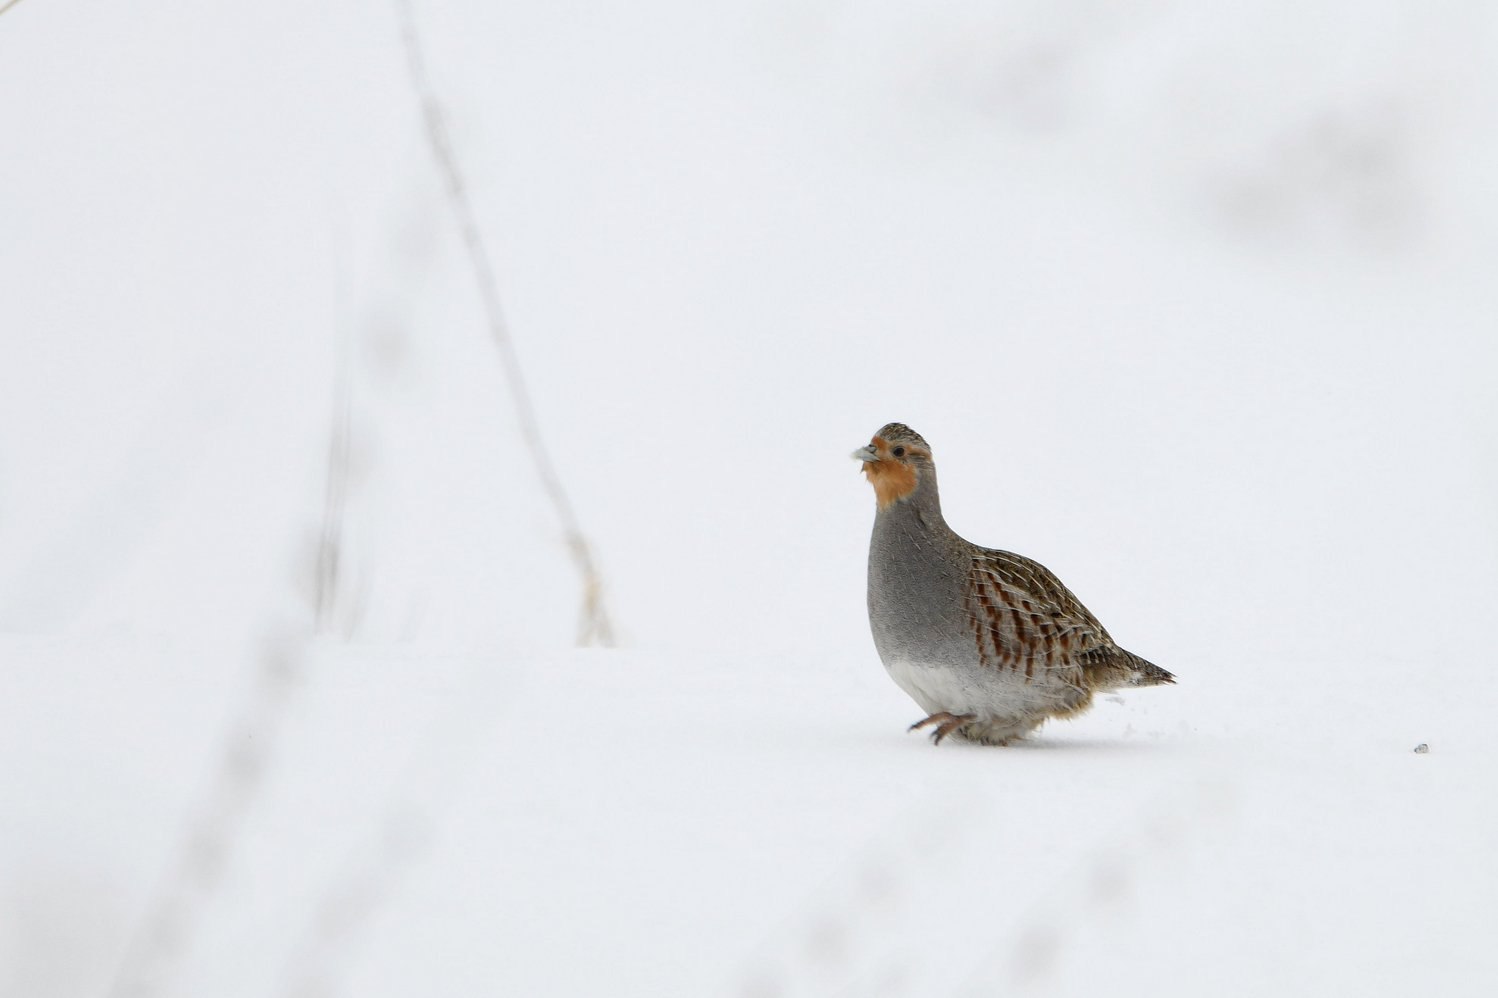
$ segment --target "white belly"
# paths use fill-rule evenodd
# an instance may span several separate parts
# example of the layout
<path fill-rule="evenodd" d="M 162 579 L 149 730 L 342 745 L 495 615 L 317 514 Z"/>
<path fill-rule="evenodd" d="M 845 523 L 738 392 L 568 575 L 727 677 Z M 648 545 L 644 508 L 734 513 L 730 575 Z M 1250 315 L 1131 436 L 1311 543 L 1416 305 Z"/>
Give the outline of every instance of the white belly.
<path fill-rule="evenodd" d="M 954 714 L 973 714 L 985 721 L 1005 721 L 1049 713 L 1057 707 L 1057 692 L 1026 682 L 1022 675 L 977 663 L 931 666 L 904 659 L 895 659 L 885 664 L 893 681 L 929 714 L 945 711 Z"/>

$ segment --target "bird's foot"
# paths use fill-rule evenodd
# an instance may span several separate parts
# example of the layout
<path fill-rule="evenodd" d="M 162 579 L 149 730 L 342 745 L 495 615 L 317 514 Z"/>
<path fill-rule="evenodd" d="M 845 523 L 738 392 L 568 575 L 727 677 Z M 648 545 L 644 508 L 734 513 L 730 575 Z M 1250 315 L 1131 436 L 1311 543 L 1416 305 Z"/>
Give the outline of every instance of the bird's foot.
<path fill-rule="evenodd" d="M 959 728 L 976 720 L 976 714 L 955 715 L 945 711 L 941 711 L 933 714 L 911 725 L 908 730 L 913 731 L 920 729 L 932 724 L 938 724 L 932 734 L 933 744 L 939 744 L 946 737 Z"/>

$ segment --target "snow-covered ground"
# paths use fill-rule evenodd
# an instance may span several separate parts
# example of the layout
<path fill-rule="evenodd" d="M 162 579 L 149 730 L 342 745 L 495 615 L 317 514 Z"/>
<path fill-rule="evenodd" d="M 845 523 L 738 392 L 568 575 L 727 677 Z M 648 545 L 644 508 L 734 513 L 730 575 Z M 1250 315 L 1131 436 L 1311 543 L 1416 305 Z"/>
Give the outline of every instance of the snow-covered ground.
<path fill-rule="evenodd" d="M 30 1 L 0 18 L 0 744 L 0 995 L 851 994 L 1492 994 L 1498 987 L 1498 757 L 1484 741 L 1498 698 L 1490 629 L 1498 599 L 1498 149 L 1497 18 L 1485 5 L 1054 3 L 417 4 L 415 15 L 546 435 L 602 569 L 620 648 L 575 649 L 579 585 L 524 444 L 410 86 L 396 9 L 346 2 L 158 10 Z M 1039 557 L 1076 590 L 1123 644 L 1179 674 L 1178 687 L 1130 692 L 1010 750 L 936 747 L 902 729 L 920 713 L 882 674 L 863 617 L 863 569 L 873 499 L 846 454 L 892 418 L 920 429 L 938 452 L 948 519 L 969 538 Z M 347 422 L 340 560 L 321 634 L 314 634 L 315 568 L 337 426 Z"/>

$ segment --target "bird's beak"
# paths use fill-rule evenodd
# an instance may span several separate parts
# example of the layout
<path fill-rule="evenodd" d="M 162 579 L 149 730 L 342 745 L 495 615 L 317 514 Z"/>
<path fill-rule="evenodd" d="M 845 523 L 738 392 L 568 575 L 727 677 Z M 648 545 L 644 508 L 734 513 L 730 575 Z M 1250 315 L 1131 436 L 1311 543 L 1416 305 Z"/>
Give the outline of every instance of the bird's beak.
<path fill-rule="evenodd" d="M 856 449 L 850 456 L 855 460 L 867 463 L 878 462 L 880 459 L 872 444 Z"/>

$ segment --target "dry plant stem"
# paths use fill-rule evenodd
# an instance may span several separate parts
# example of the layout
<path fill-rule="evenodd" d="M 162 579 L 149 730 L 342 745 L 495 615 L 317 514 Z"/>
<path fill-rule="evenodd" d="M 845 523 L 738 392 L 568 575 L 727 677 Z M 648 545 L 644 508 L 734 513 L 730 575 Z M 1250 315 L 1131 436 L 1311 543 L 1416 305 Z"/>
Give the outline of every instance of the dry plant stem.
<path fill-rule="evenodd" d="M 301 640 L 266 629 L 256 665 L 256 686 L 227 735 L 206 798 L 189 824 L 188 836 L 127 944 L 108 994 L 113 998 L 143 998 L 171 988 L 166 987 L 209 903 L 220 887 L 250 811 L 260 796 L 288 700 L 300 683 L 304 665 Z"/>
<path fill-rule="evenodd" d="M 318 634 L 327 634 L 333 630 L 333 620 L 340 584 L 344 510 L 348 488 L 350 452 L 350 390 L 347 351 L 341 351 L 338 360 L 327 462 L 327 475 L 323 510 L 314 569 L 314 605 L 315 629 Z"/>
<path fill-rule="evenodd" d="M 455 216 L 482 301 L 491 338 L 497 350 L 516 411 L 519 427 L 543 488 L 562 525 L 568 548 L 584 585 L 578 644 L 599 644 L 610 648 L 614 643 L 612 628 L 603 597 L 603 585 L 590 545 L 579 524 L 540 431 L 536 414 L 503 310 L 494 271 L 459 167 L 442 109 L 427 75 L 411 0 L 395 0 L 412 84 L 418 99 L 429 142 Z"/>
<path fill-rule="evenodd" d="M 387 901 L 399 879 L 425 849 L 429 835 L 424 822 L 415 815 L 394 811 L 384 816 L 375 855 L 353 863 L 331 882 L 320 903 L 314 908 L 306 936 L 289 959 L 284 975 L 283 998 L 316 998 L 340 993 L 335 986 L 340 968 L 357 939 Z"/>

